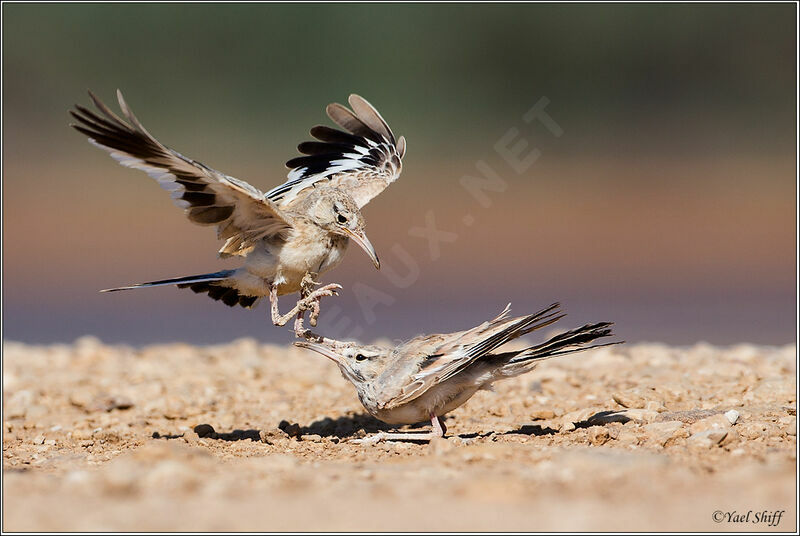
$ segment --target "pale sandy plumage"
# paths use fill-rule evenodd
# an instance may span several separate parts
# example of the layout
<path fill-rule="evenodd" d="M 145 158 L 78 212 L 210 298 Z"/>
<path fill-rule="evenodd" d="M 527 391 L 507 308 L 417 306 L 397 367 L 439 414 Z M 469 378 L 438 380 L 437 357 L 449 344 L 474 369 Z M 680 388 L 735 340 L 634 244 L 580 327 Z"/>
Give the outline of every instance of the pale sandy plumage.
<path fill-rule="evenodd" d="M 494 382 L 531 371 L 541 360 L 594 347 L 586 345 L 597 339 L 611 335 L 611 323 L 588 324 L 553 337 L 543 343 L 520 350 L 500 353 L 493 352 L 508 342 L 549 325 L 563 317 L 557 303 L 535 314 L 514 318 L 508 318 L 508 308 L 495 318 L 469 330 L 446 334 L 423 335 L 392 348 L 337 341 L 309 334 L 308 340 L 295 342 L 295 345 L 313 350 L 335 361 L 343 374 L 355 387 L 362 405 L 375 417 L 390 424 L 409 424 L 430 420 L 434 426 L 432 434 L 379 434 L 368 440 L 397 439 L 426 439 L 443 435 L 445 430 L 441 417 L 464 403 L 480 389 L 488 389 Z"/>
<path fill-rule="evenodd" d="M 118 91 L 117 96 L 124 119 L 119 117 L 90 92 L 90 96 L 100 113 L 93 112 L 79 105 L 71 113 L 79 122 L 72 127 L 89 137 L 90 142 L 107 151 L 123 165 L 144 171 L 170 191 L 175 202 L 193 223 L 215 226 L 218 238 L 226 241 L 219 251 L 221 257 L 242 256 L 244 264 L 238 269 L 156 281 L 108 290 L 123 290 L 153 286 L 174 285 L 202 292 L 231 306 L 252 307 L 261 296 L 270 296 L 273 322 L 283 325 L 294 312 L 301 312 L 323 296 L 334 294 L 340 286 L 329 285 L 311 293 L 301 305 L 282 317 L 277 312 L 277 296 L 307 290 L 303 282 L 338 266 L 351 239 L 364 249 L 378 268 L 378 258 L 364 231 L 365 223 L 360 211 L 363 206 L 399 177 L 405 148 L 404 137 L 397 140 L 378 112 L 363 98 L 352 94 L 348 100 L 354 111 L 338 104 L 328 105 L 328 115 L 345 131 L 323 126 L 314 127 L 310 132 L 318 141 L 301 143 L 298 148 L 304 155 L 286 162 L 290 172 L 285 183 L 265 193 L 245 182 L 216 171 L 161 144 L 141 124 Z"/>

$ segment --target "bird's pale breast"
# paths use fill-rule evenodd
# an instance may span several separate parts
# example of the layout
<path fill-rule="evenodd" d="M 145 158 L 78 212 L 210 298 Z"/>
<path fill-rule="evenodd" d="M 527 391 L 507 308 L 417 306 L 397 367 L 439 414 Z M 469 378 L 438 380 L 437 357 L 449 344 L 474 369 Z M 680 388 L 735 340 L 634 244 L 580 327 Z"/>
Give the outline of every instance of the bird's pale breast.
<path fill-rule="evenodd" d="M 465 403 L 481 386 L 473 384 L 466 384 L 457 377 L 432 387 L 421 396 L 403 405 L 388 409 L 371 409 L 364 404 L 367 409 L 377 418 L 390 424 L 411 424 L 429 420 L 431 412 L 438 417 L 446 414 Z"/>
<path fill-rule="evenodd" d="M 305 229 L 301 228 L 279 247 L 271 251 L 274 257 L 274 281 L 279 284 L 278 295 L 293 293 L 299 291 L 301 282 L 307 273 L 321 274 L 339 264 L 342 259 L 347 246 L 347 239 L 315 229 Z"/>

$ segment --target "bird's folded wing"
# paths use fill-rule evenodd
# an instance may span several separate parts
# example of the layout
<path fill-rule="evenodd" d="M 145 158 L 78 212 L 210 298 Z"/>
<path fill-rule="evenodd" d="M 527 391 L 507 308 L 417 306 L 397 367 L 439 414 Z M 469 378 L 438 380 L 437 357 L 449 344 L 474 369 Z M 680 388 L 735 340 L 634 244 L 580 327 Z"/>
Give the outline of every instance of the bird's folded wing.
<path fill-rule="evenodd" d="M 79 123 L 71 125 L 89 138 L 90 142 L 106 151 L 122 165 L 144 171 L 159 182 L 161 186 L 172 192 L 172 198 L 179 207 L 184 208 L 187 216 L 193 222 L 203 225 L 216 225 L 218 238 L 227 240 L 220 252 L 221 256 L 246 254 L 256 240 L 265 236 L 284 235 L 291 229 L 291 221 L 274 203 L 265 198 L 264 193 L 247 183 L 221 173 L 184 156 L 162 144 L 147 132 L 128 107 L 119 89 L 117 95 L 121 110 L 127 121 L 119 117 L 93 94 L 88 92 L 99 113 L 93 112 L 79 105 L 69 112 Z"/>
<path fill-rule="evenodd" d="M 404 345 L 404 349 L 416 363 L 410 374 L 406 364 L 406 381 L 399 384 L 397 389 L 387 391 L 380 403 L 381 407 L 388 409 L 402 405 L 420 396 L 432 387 L 451 378 L 463 370 L 476 360 L 509 341 L 551 324 L 564 316 L 558 309 L 560 304 L 555 303 L 537 313 L 522 317 L 508 318 L 508 306 L 499 316 L 472 329 L 443 336 L 431 336 L 410 341 Z M 387 369 L 381 374 L 401 376 L 400 371 Z"/>
<path fill-rule="evenodd" d="M 314 126 L 309 133 L 318 140 L 301 143 L 297 148 L 304 155 L 290 160 L 285 164 L 291 170 L 285 183 L 267 192 L 267 198 L 284 208 L 299 201 L 315 187 L 325 184 L 341 189 L 349 193 L 361 208 L 399 177 L 406 145 L 404 136 L 396 140 L 389 126 L 373 106 L 360 96 L 351 94 L 349 100 L 352 110 L 338 103 L 327 105 L 327 114 L 344 131 L 325 126 Z"/>

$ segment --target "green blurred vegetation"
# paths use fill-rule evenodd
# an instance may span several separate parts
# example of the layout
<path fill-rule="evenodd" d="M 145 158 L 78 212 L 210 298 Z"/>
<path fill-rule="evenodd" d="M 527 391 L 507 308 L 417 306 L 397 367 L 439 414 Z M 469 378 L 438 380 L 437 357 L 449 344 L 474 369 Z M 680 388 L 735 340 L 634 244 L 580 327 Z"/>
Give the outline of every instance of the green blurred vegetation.
<path fill-rule="evenodd" d="M 122 87 L 135 109 L 151 118 L 159 115 L 178 130 L 187 109 L 197 111 L 190 131 L 202 126 L 262 134 L 253 143 L 262 143 L 289 124 L 303 127 L 322 121 L 320 110 L 327 102 L 357 91 L 377 103 L 384 115 L 414 130 L 411 147 L 419 157 L 443 147 L 481 147 L 543 94 L 556 105 L 573 143 L 560 143 L 556 149 L 565 152 L 660 151 L 664 143 L 678 151 L 776 151 L 794 147 L 795 8 L 792 4 L 636 5 L 517 4 L 497 5 L 242 4 L 238 5 L 180 4 L 3 4 L 5 127 L 26 128 L 57 117 L 62 123 L 66 106 L 84 97 L 87 86 L 109 99 L 114 88 Z"/>

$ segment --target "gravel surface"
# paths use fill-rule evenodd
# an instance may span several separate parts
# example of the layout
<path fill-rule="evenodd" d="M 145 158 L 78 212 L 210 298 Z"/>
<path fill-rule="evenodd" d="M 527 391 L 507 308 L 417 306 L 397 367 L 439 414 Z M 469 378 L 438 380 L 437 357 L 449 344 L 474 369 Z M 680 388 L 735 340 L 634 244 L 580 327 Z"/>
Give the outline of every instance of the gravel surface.
<path fill-rule="evenodd" d="M 31 346 L 13 342 L 3 343 L 3 530 L 220 530 L 525 530 L 615 530 L 796 531 L 796 347 L 714 346 L 699 344 L 685 349 L 652 344 L 614 346 L 548 361 L 529 374 L 496 385 L 496 392 L 481 392 L 446 418 L 449 437 L 432 442 L 355 445 L 347 440 L 390 428 L 365 414 L 352 388 L 331 362 L 311 352 L 241 340 L 222 346 L 163 345 L 140 348 L 106 345 L 89 336 L 69 345 Z"/>

